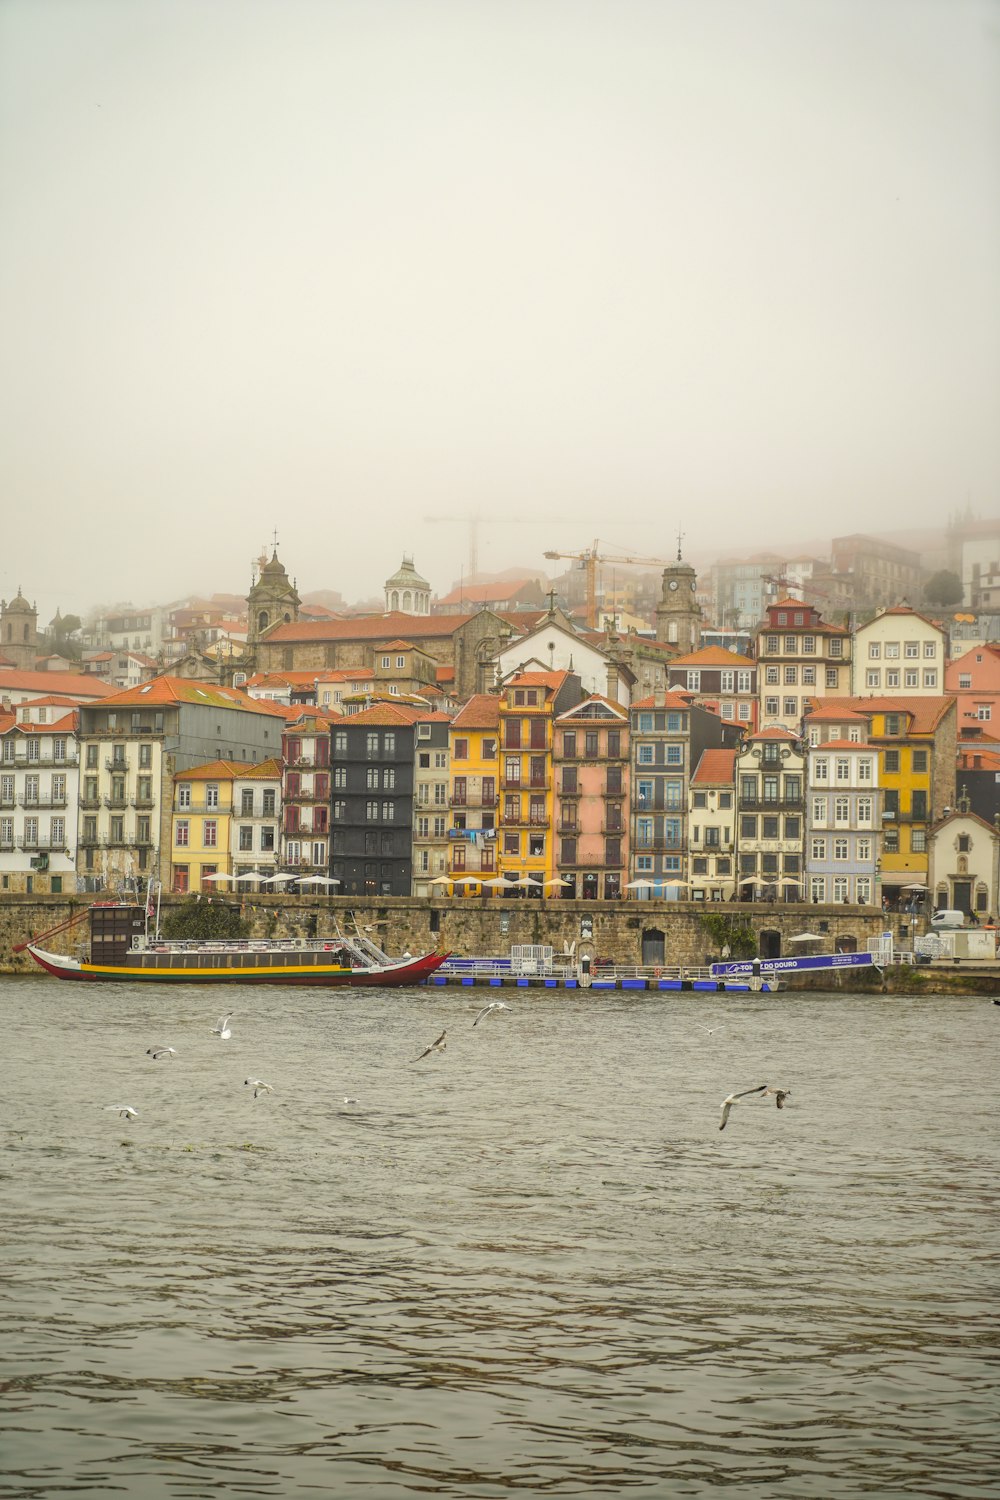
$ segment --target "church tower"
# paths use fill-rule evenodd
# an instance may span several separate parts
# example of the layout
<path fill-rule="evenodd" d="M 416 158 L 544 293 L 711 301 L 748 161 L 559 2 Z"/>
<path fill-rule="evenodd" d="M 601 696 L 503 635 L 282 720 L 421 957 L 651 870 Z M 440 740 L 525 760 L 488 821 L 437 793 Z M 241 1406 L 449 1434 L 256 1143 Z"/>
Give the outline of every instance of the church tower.
<path fill-rule="evenodd" d="M 700 607 L 696 599 L 697 577 L 694 569 L 682 560 L 680 542 L 678 542 L 677 560 L 662 571 L 661 598 L 655 612 L 657 641 L 676 646 L 683 656 L 700 648 L 702 617 Z"/>
<path fill-rule="evenodd" d="M 264 552 L 258 562 L 257 573 L 247 597 L 248 617 L 247 658 L 254 663 L 259 642 L 276 624 L 293 622 L 298 619 L 301 600 L 293 582 L 289 580 L 285 569 L 278 559 L 275 546 L 269 562 Z"/>
<path fill-rule="evenodd" d="M 38 652 L 37 631 L 37 608 L 24 598 L 19 586 L 17 596 L 8 602 L 0 601 L 0 656 L 17 669 L 31 671 L 35 670 Z"/>
<path fill-rule="evenodd" d="M 404 555 L 400 568 L 384 583 L 385 613 L 399 612 L 415 615 L 428 615 L 430 611 L 431 591 L 429 583 L 416 572 L 412 557 Z"/>

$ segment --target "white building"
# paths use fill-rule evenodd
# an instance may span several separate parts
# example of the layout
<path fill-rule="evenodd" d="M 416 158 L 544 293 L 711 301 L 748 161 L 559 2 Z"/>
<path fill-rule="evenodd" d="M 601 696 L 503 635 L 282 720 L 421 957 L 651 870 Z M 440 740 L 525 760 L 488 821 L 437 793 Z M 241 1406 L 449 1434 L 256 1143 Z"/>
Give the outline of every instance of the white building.
<path fill-rule="evenodd" d="M 230 855 L 233 875 L 246 877 L 255 872 L 263 877 L 277 873 L 280 837 L 282 768 L 280 759 L 274 758 L 238 772 L 234 777 L 232 798 Z M 237 884 L 236 891 L 246 888 Z"/>
<path fill-rule="evenodd" d="M 76 712 L 73 703 L 58 698 L 41 699 L 21 706 L 0 731 L 0 891 L 63 894 L 77 891 L 75 872 L 79 765 Z"/>
<path fill-rule="evenodd" d="M 997 828 L 969 810 L 959 810 L 949 814 L 933 827 L 928 840 L 929 858 L 929 886 L 934 907 L 949 910 L 959 910 L 980 920 L 989 915 L 996 917 L 1000 906 L 1000 833 Z"/>
<path fill-rule="evenodd" d="M 852 739 L 827 739 L 808 750 L 805 857 L 807 898 L 814 903 L 872 904 L 881 895 L 877 890 L 880 848 L 881 812 L 878 783 L 878 754 L 876 748 Z"/>
<path fill-rule="evenodd" d="M 852 696 L 941 696 L 944 690 L 944 672 L 949 659 L 947 632 L 933 620 L 904 605 L 882 610 L 871 620 L 855 630 L 852 663 Z"/>

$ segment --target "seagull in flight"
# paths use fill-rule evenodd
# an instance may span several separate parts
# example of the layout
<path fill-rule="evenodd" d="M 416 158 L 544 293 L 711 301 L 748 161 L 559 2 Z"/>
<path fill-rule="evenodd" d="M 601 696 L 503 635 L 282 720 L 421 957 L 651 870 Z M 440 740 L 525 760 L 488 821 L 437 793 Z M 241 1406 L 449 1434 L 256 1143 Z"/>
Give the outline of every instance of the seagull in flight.
<path fill-rule="evenodd" d="M 232 1034 L 230 1027 L 231 1015 L 219 1019 L 217 1025 L 210 1034 L 219 1036 L 222 1039 L 229 1039 Z"/>
<path fill-rule="evenodd" d="M 491 1002 L 481 1009 L 472 1023 L 473 1027 L 479 1024 L 480 1020 L 494 1012 L 503 1011 L 508 1011 L 512 1008 L 504 1002 L 499 1000 Z"/>
<path fill-rule="evenodd" d="M 107 1111 L 112 1111 L 117 1113 L 130 1124 L 137 1117 L 138 1111 L 132 1107 L 127 1105 L 116 1105 L 102 1107 Z"/>
<path fill-rule="evenodd" d="M 245 1081 L 245 1086 L 252 1086 L 254 1091 L 254 1099 L 256 1100 L 261 1093 L 270 1094 L 274 1092 L 273 1086 L 258 1078 L 254 1079 L 248 1078 Z"/>
<path fill-rule="evenodd" d="M 731 1094 L 722 1101 L 721 1109 L 722 1113 L 719 1127 L 720 1131 L 725 1129 L 731 1111 L 735 1104 L 743 1098 L 753 1096 L 764 1096 L 768 1091 L 768 1085 L 765 1084 L 749 1090 Z"/>
<path fill-rule="evenodd" d="M 766 1087 L 764 1097 L 775 1097 L 776 1106 L 779 1110 L 784 1107 L 785 1101 L 792 1091 L 788 1089 Z"/>
<path fill-rule="evenodd" d="M 443 1052 L 446 1047 L 446 1030 L 443 1030 L 436 1040 L 429 1045 L 419 1056 L 411 1061 L 415 1062 L 421 1060 L 432 1052 Z"/>
<path fill-rule="evenodd" d="M 168 1057 L 172 1059 L 178 1055 L 177 1051 L 171 1046 L 160 1046 L 147 1049 L 147 1055 L 155 1061 Z"/>

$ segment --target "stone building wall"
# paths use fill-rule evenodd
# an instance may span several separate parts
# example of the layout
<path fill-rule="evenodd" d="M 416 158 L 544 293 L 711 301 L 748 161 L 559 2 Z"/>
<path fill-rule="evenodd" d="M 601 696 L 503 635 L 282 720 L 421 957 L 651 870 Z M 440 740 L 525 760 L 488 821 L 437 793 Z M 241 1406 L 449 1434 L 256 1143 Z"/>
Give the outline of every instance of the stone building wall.
<path fill-rule="evenodd" d="M 593 956 L 629 965 L 642 963 L 643 933 L 653 927 L 665 935 L 665 963 L 699 965 L 719 959 L 718 947 L 701 922 L 702 904 L 673 902 L 619 902 L 453 899 L 387 897 L 379 899 L 253 896 L 246 913 L 256 937 L 281 937 L 328 931 L 328 913 L 344 918 L 352 910 L 361 924 L 374 924 L 371 936 L 391 954 L 426 952 L 440 946 L 463 956 L 505 956 L 513 944 L 545 944 L 561 953 L 568 942 L 585 947 Z M 718 903 L 708 910 L 748 921 L 755 932 L 779 932 L 783 956 L 802 951 L 788 940 L 805 927 L 823 935 L 826 950 L 850 937 L 861 950 L 879 931 L 893 929 L 900 947 L 911 947 L 914 926 L 904 914 L 882 914 L 869 907 L 822 906 L 762 908 L 761 904 Z M 91 898 L 7 895 L 0 902 L 0 972 L 38 972 L 29 955 L 12 953 L 14 945 L 41 934 L 89 904 Z M 53 952 L 85 957 L 89 940 L 88 919 L 42 943 Z M 183 898 L 163 897 L 163 910 Z M 591 924 L 592 937 L 582 936 L 585 921 Z"/>

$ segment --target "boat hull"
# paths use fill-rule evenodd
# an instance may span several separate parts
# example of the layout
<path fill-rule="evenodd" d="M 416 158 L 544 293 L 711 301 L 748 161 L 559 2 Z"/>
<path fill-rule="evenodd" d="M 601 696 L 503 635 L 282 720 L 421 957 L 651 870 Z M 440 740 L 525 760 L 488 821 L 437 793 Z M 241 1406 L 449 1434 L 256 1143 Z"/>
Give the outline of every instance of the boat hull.
<path fill-rule="evenodd" d="M 122 982 L 130 984 L 224 984 L 302 986 L 332 988 L 377 987 L 396 987 L 422 983 L 445 962 L 448 954 L 429 954 L 383 966 L 351 969 L 337 964 L 275 964 L 264 967 L 246 966 L 226 967 L 221 954 L 210 955 L 212 962 L 174 967 L 167 964 L 146 967 L 141 964 L 109 965 L 76 960 L 52 954 L 29 943 L 26 949 L 43 970 L 60 979 L 82 982 Z"/>

